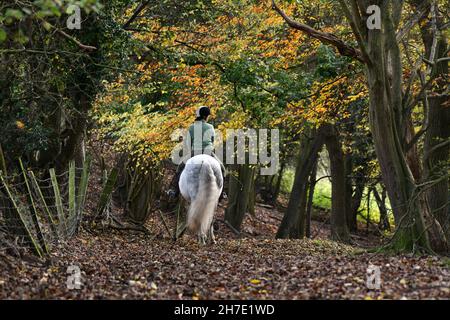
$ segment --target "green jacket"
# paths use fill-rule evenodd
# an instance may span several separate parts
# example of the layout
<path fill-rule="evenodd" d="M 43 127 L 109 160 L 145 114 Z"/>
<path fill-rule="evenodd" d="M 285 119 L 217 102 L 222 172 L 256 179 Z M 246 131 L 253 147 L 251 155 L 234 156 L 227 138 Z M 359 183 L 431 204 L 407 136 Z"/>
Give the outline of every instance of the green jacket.
<path fill-rule="evenodd" d="M 188 130 L 190 138 L 191 148 L 192 151 L 199 151 L 203 152 L 207 147 L 213 148 L 215 132 L 214 127 L 210 124 L 203 120 L 201 121 L 196 121 L 190 126 Z"/>

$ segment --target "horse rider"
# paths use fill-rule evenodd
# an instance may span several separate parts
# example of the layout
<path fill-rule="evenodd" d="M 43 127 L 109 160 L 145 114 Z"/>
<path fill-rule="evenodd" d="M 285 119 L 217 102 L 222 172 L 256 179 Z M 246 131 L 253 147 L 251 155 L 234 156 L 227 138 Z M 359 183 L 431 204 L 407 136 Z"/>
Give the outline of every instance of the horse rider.
<path fill-rule="evenodd" d="M 184 143 L 190 143 L 189 150 L 191 150 L 191 157 L 200 154 L 208 154 L 217 160 L 220 164 L 223 176 L 225 176 L 225 168 L 223 164 L 213 152 L 215 132 L 213 125 L 206 122 L 211 113 L 209 108 L 205 106 L 200 106 L 196 111 L 196 118 L 193 124 L 189 127 L 187 136 Z M 171 182 L 169 191 L 167 193 L 171 199 L 177 198 L 180 192 L 178 183 L 182 172 L 185 166 L 186 159 L 180 163 L 174 177 Z M 226 197 L 225 193 L 223 192 L 221 197 Z"/>

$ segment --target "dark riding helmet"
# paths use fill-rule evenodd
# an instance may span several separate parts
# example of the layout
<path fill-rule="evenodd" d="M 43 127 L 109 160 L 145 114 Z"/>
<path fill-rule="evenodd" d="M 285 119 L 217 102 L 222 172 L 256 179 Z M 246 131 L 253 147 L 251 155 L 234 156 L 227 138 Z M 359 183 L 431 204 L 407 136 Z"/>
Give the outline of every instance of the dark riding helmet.
<path fill-rule="evenodd" d="M 200 106 L 196 111 L 196 118 L 199 119 L 206 119 L 211 113 L 209 108 L 205 106 Z"/>

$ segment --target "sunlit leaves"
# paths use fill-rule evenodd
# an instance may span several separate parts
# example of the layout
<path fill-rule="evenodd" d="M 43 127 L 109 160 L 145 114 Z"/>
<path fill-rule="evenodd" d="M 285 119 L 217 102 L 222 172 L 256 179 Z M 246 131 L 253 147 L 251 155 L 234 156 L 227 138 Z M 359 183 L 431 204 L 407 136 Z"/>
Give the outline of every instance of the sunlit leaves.
<path fill-rule="evenodd" d="M 114 108 L 120 123 L 129 129 L 118 131 L 121 135 L 134 138 L 122 140 L 131 142 L 138 137 L 145 140 L 145 136 L 160 137 L 174 128 L 174 123 L 179 127 L 186 127 L 191 123 L 196 106 L 200 104 L 211 106 L 213 114 L 211 121 L 221 129 L 243 127 L 284 128 L 287 137 L 296 135 L 305 121 L 317 124 L 326 121 L 333 121 L 337 117 L 344 119 L 350 116 L 348 106 L 365 98 L 362 87 L 348 87 L 348 78 L 342 78 L 333 85 L 322 87 L 325 82 L 332 81 L 350 65 L 347 60 L 337 55 L 334 50 L 286 26 L 282 18 L 270 8 L 270 3 L 250 1 L 215 1 L 212 5 L 197 12 L 195 1 L 187 1 L 183 6 L 192 8 L 187 17 L 176 8 L 170 18 L 161 13 L 162 8 L 171 8 L 174 4 L 170 1 L 164 1 L 159 8 L 150 5 L 140 19 L 133 24 L 140 30 L 132 33 L 135 39 L 151 49 L 138 54 L 140 61 L 135 65 L 136 73 L 124 75 L 114 92 L 103 96 L 99 101 L 104 111 L 108 106 Z M 333 8 L 327 0 L 314 9 L 309 9 L 307 5 L 295 3 L 285 6 L 285 11 L 294 16 L 309 19 L 313 13 L 315 21 L 306 21 L 318 25 L 322 23 L 327 32 L 345 32 L 347 28 L 332 24 L 326 25 L 323 21 L 335 21 L 330 18 Z M 122 109 L 135 113 L 134 104 L 140 102 L 143 113 L 135 117 L 154 119 L 156 113 L 166 119 L 142 135 L 141 128 L 121 115 Z M 152 153 L 139 153 L 149 158 L 143 161 L 162 160 L 164 151 L 156 156 Z M 128 9 L 126 16 L 131 16 L 135 7 Z M 123 139 L 115 134 L 115 139 Z"/>

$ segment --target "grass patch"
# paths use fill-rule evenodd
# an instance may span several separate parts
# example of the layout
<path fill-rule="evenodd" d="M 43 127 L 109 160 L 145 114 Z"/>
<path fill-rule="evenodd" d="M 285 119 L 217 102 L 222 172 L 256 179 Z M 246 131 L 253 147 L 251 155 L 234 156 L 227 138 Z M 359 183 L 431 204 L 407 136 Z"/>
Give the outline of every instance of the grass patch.
<path fill-rule="evenodd" d="M 331 184 L 328 179 L 321 179 L 316 185 L 315 187 L 313 201 L 313 205 L 324 209 L 331 210 Z"/>
<path fill-rule="evenodd" d="M 291 168 L 286 168 L 288 169 L 284 170 L 281 182 L 280 187 L 281 192 L 285 194 L 289 194 L 291 191 L 292 190 L 295 173 L 295 171 Z"/>
<path fill-rule="evenodd" d="M 448 269 L 450 269 L 450 258 L 446 257 L 445 256 L 442 260 L 442 265 Z"/>
<path fill-rule="evenodd" d="M 320 208 L 327 210 L 331 210 L 331 182 L 326 178 L 320 180 L 316 185 L 313 200 L 313 206 Z M 292 189 L 295 172 L 294 168 L 289 168 L 284 171 L 281 183 L 281 192 L 288 194 L 290 193 Z M 373 195 L 371 195 L 369 204 L 370 216 L 370 220 L 374 222 L 380 222 L 380 213 L 375 199 Z M 367 205 L 367 196 L 364 196 L 361 203 L 360 210 L 361 214 L 356 218 L 361 222 L 365 224 L 368 210 Z M 394 225 L 393 218 L 392 214 L 389 214 L 389 217 L 391 225 Z M 367 194 L 367 188 L 363 193 Z M 389 209 L 389 204 L 387 199 L 387 206 Z"/>

